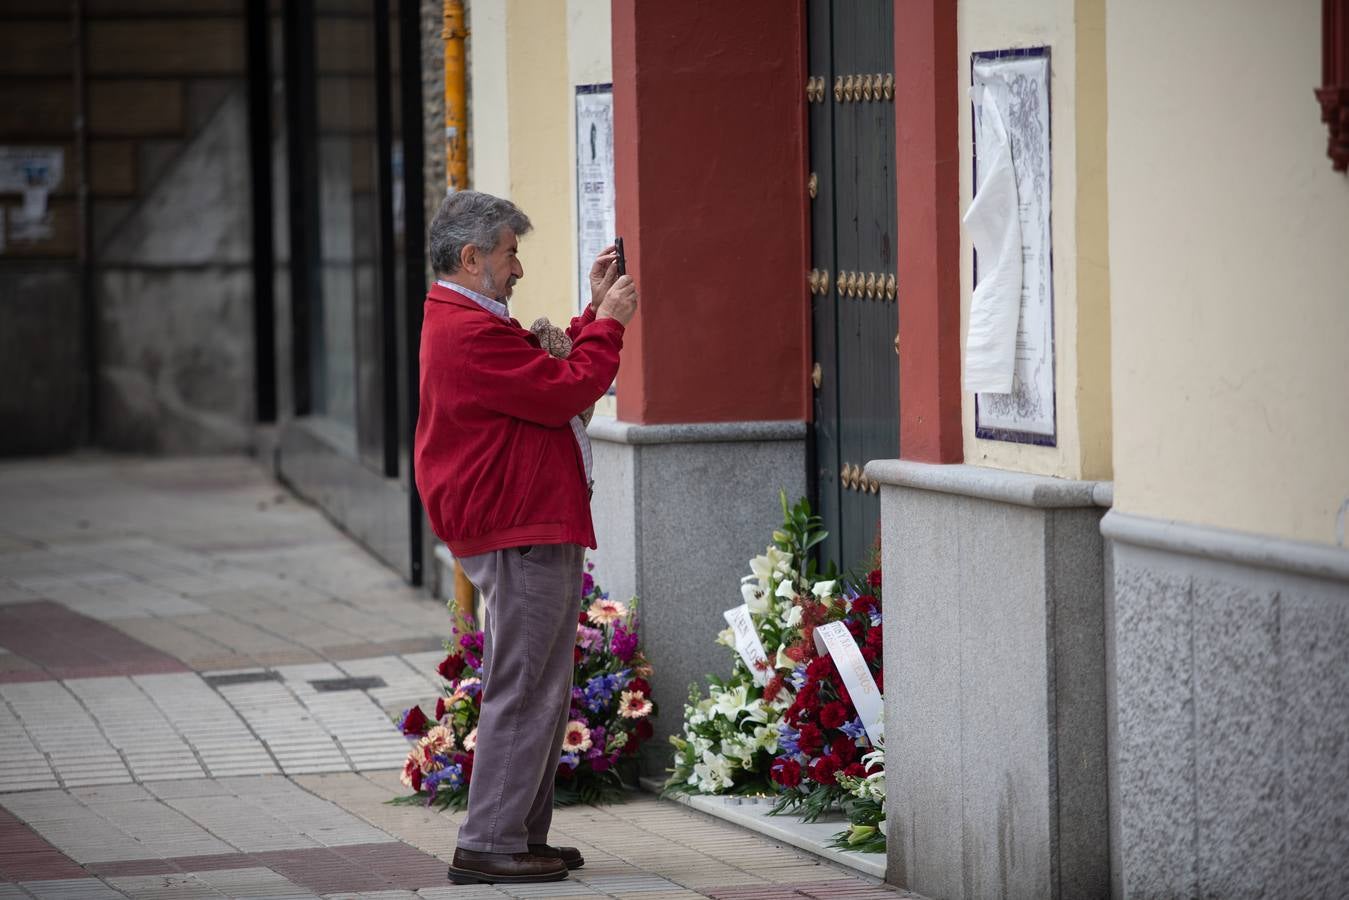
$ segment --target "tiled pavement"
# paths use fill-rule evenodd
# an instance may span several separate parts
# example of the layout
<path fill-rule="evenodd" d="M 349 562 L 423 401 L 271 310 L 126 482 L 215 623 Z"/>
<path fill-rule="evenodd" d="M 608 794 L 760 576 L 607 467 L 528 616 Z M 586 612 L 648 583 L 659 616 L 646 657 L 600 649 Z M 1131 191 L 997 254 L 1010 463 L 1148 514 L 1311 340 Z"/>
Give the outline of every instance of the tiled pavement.
<path fill-rule="evenodd" d="M 436 695 L 440 640 L 449 623 L 444 609 L 408 587 L 245 459 L 142 460 L 79 457 L 0 464 L 0 898 L 445 897 L 466 900 L 489 897 L 712 897 L 736 900 L 896 897 L 902 893 L 642 793 L 621 805 L 558 810 L 553 840 L 582 847 L 589 862 L 565 882 L 514 888 L 449 886 L 444 874 L 459 816 L 386 802 L 402 792 L 396 778 L 406 746 L 389 724 L 390 713 Z"/>

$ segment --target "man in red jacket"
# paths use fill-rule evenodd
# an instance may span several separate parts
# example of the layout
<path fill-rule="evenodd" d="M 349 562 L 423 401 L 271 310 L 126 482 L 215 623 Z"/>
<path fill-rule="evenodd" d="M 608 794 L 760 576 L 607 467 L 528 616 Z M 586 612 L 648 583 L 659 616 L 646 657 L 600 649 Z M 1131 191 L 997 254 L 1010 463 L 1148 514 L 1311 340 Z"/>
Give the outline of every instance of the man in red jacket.
<path fill-rule="evenodd" d="M 635 312 L 638 294 L 630 276 L 618 276 L 613 247 L 600 254 L 591 270 L 592 303 L 566 330 L 574 344 L 567 359 L 550 357 L 533 334 L 509 316 L 507 304 L 515 282 L 525 274 L 518 258 L 518 240 L 532 228 L 529 219 L 511 202 L 471 190 L 448 195 L 429 227 L 429 255 L 438 280 L 427 296 L 421 342 L 420 406 L 415 445 L 416 481 L 433 530 L 449 547 L 482 594 L 487 610 L 482 702 L 466 820 L 460 829 L 449 877 L 458 884 L 560 880 L 584 862 L 578 850 L 548 845 L 555 778 L 569 707 L 584 548 L 596 546 L 589 502 L 592 482 L 590 444 L 579 415 L 605 392 L 617 374 L 623 331 Z"/>

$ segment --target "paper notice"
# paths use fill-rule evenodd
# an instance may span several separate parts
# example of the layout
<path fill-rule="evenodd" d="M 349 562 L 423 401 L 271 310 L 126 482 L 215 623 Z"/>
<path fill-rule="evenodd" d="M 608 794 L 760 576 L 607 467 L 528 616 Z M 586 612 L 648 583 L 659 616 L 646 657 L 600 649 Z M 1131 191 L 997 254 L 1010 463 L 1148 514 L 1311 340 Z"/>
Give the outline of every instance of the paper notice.
<path fill-rule="evenodd" d="M 979 280 L 971 299 L 965 352 L 964 389 L 973 392 L 1007 393 L 1012 391 L 1022 287 L 1023 248 L 1017 185 L 1008 130 L 995 92 L 977 87 L 971 93 L 981 111 L 977 138 L 981 175 L 973 200 L 963 219 L 978 254 Z"/>
<path fill-rule="evenodd" d="M 874 746 L 879 746 L 881 741 L 883 714 L 883 698 L 865 660 L 862 656 L 852 635 L 843 622 L 833 622 L 814 628 L 814 639 L 819 653 L 831 656 L 869 738 Z"/>
<path fill-rule="evenodd" d="M 766 684 L 772 671 L 773 667 L 759 638 L 747 605 L 743 604 L 723 613 L 724 617 L 733 630 L 735 647 L 752 674 L 756 684 L 762 686 Z"/>

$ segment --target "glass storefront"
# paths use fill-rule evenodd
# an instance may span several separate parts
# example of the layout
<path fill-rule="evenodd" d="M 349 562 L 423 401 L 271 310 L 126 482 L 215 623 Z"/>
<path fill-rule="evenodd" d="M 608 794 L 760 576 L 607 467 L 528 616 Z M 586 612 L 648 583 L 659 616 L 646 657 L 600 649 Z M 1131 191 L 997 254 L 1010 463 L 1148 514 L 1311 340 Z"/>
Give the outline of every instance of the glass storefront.
<path fill-rule="evenodd" d="M 276 323 L 277 468 L 282 478 L 323 508 L 337 523 L 414 582 L 420 579 L 421 533 L 408 449 L 415 406 L 415 358 L 425 280 L 420 239 L 409 244 L 403 236 L 424 233 L 419 7 L 390 0 L 292 0 L 250 3 L 250 15 L 266 17 L 268 27 L 253 30 L 269 43 L 264 54 L 256 47 L 251 78 L 265 80 L 271 89 L 253 102 L 268 104 L 271 212 Z"/>

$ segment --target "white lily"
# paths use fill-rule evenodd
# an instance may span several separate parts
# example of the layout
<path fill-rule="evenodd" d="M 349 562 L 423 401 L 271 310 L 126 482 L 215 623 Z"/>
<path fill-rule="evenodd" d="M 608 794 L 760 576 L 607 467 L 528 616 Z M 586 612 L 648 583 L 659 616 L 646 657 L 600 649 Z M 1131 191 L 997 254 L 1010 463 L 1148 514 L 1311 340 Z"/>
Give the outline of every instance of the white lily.
<path fill-rule="evenodd" d="M 792 600 L 797 596 L 797 592 L 794 583 L 792 579 L 783 579 L 775 592 L 777 597 L 787 600 Z"/>
<path fill-rule="evenodd" d="M 828 581 L 817 582 L 812 588 L 812 592 L 819 601 L 826 602 L 830 598 L 835 591 L 837 586 L 837 582 L 832 580 Z"/>
<path fill-rule="evenodd" d="M 709 751 L 702 754 L 702 761 L 693 767 L 693 774 L 697 784 L 705 793 L 714 793 L 731 787 L 733 783 L 732 768 L 730 761 L 723 757 L 713 754 Z"/>
<path fill-rule="evenodd" d="M 785 648 L 779 646 L 775 662 L 775 668 L 791 670 L 797 665 L 796 661 L 786 654 Z"/>
<path fill-rule="evenodd" d="M 740 713 L 747 705 L 747 687 L 742 684 L 735 688 L 726 690 L 716 695 L 712 708 L 713 714 L 721 716 L 734 723 Z"/>
<path fill-rule="evenodd" d="M 767 588 L 775 574 L 785 574 L 790 571 L 791 556 L 773 546 L 769 546 L 763 555 L 757 556 L 750 560 L 750 569 L 763 587 Z"/>
<path fill-rule="evenodd" d="M 794 605 L 788 610 L 783 622 L 784 626 L 788 628 L 795 628 L 799 626 L 802 620 L 802 607 Z"/>
<path fill-rule="evenodd" d="M 733 649 L 735 646 L 734 635 L 734 631 L 730 626 L 719 632 L 716 639 L 718 643 Z"/>
<path fill-rule="evenodd" d="M 747 583 L 741 585 L 742 596 L 750 613 L 754 615 L 761 615 L 767 612 L 769 608 L 769 602 L 764 591 L 755 584 Z"/>

